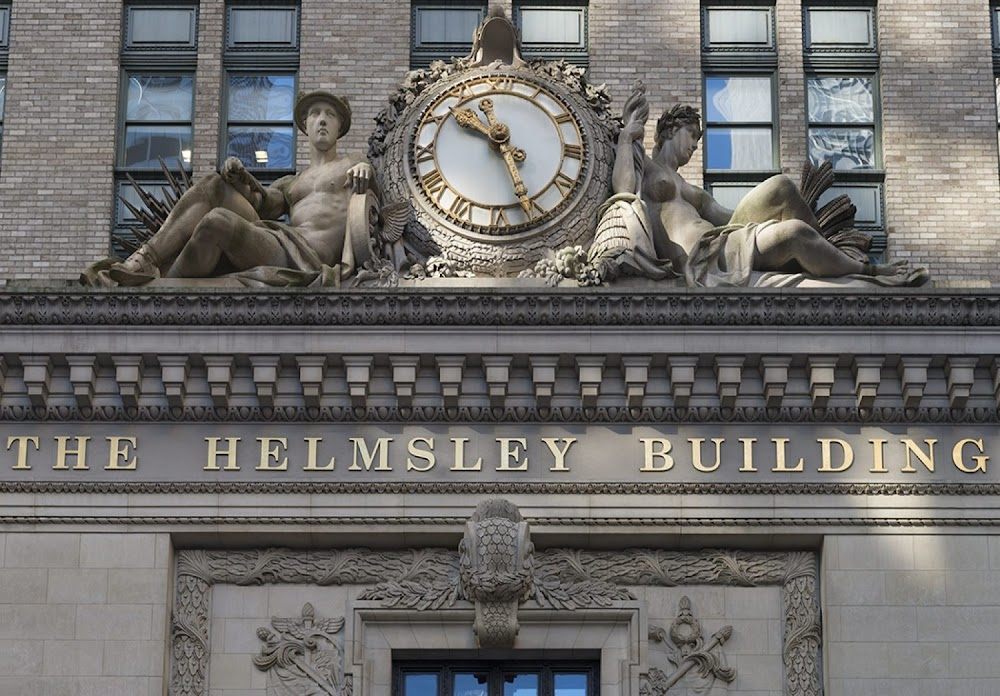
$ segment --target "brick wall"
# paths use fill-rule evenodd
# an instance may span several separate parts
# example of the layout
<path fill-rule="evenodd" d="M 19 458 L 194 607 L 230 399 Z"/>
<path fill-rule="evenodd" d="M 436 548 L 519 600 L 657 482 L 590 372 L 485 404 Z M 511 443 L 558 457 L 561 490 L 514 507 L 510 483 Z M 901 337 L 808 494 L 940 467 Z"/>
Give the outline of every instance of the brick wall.
<path fill-rule="evenodd" d="M 991 55 L 989 8 L 986 2 L 956 2 L 945 5 L 931 0 L 886 0 L 878 4 L 887 220 L 891 258 L 910 258 L 929 266 L 936 280 L 1000 280 L 1000 238 L 995 221 L 1000 205 L 995 97 Z"/>
<path fill-rule="evenodd" d="M 304 90 L 323 88 L 347 97 L 352 105 L 352 129 L 338 145 L 339 152 L 367 151 L 367 140 L 374 127 L 374 119 L 409 68 L 410 9 L 408 3 L 395 0 L 376 0 L 368 2 L 304 0 L 302 6 L 299 87 Z M 308 143 L 304 137 L 298 137 L 298 163 L 300 169 L 308 164 Z"/>
<path fill-rule="evenodd" d="M 700 52 L 700 4 L 695 0 L 684 0 L 668 3 L 646 0 L 624 3 L 607 0 L 591 0 L 589 6 L 590 28 L 590 81 L 595 84 L 607 84 L 613 99 L 612 113 L 619 114 L 635 80 L 640 79 L 646 84 L 650 110 L 646 141 L 647 152 L 651 151 L 656 121 L 664 109 L 676 103 L 689 104 L 701 109 L 702 87 Z M 702 157 L 700 147 L 682 173 L 692 183 L 701 183 Z"/>
<path fill-rule="evenodd" d="M 5 251 L 0 257 L 0 278 L 17 281 L 75 278 L 86 261 L 107 256 L 112 216 L 112 181 L 117 113 L 122 5 L 120 0 L 93 0 L 86 2 L 39 0 L 12 4 L 9 65 L 0 179 L 0 245 Z"/>

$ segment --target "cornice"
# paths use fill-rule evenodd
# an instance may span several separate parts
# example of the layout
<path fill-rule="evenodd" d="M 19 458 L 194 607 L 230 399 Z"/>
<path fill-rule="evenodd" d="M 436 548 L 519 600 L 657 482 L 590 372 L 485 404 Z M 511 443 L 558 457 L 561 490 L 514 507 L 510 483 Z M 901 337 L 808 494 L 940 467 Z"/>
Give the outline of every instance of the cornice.
<path fill-rule="evenodd" d="M 54 494 L 183 495 L 187 494 L 350 495 L 458 495 L 481 496 L 524 495 L 783 495 L 920 496 L 1000 496 L 1000 483 L 758 483 L 726 482 L 684 483 L 532 482 L 528 483 L 482 482 L 276 482 L 272 481 L 218 482 L 78 482 L 0 481 L 0 494 Z"/>
<path fill-rule="evenodd" d="M 939 327 L 983 328 L 1000 326 L 1000 291 L 913 290 L 884 290 L 878 291 L 757 289 L 750 291 L 673 289 L 654 291 L 646 289 L 468 289 L 455 290 L 425 289 L 310 292 L 306 291 L 256 292 L 216 291 L 209 293 L 166 291 L 75 291 L 8 289 L 0 292 L 0 326 L 382 326 L 694 326 Z"/>

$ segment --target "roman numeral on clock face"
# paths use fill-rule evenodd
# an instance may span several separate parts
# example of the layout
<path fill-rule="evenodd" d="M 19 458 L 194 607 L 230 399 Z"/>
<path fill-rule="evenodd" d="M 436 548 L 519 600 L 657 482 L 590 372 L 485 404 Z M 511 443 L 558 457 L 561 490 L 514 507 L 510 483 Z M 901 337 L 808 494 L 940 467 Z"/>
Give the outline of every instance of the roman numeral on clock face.
<path fill-rule="evenodd" d="M 434 152 L 431 144 L 425 145 L 417 145 L 414 150 L 415 162 L 419 164 L 426 161 L 433 161 L 434 157 Z"/>
<path fill-rule="evenodd" d="M 553 182 L 561 194 L 565 197 L 572 189 L 576 182 L 560 171 L 556 176 Z"/>
<path fill-rule="evenodd" d="M 563 151 L 564 156 L 571 157 L 575 159 L 582 160 L 583 156 L 582 146 L 574 144 L 564 144 Z"/>
<path fill-rule="evenodd" d="M 439 170 L 435 169 L 427 173 L 421 178 L 421 182 L 426 192 L 437 200 L 440 200 L 446 188 L 446 185 Z"/>
<path fill-rule="evenodd" d="M 471 202 L 458 195 L 448 208 L 450 212 L 457 217 L 465 219 L 470 219 Z"/>

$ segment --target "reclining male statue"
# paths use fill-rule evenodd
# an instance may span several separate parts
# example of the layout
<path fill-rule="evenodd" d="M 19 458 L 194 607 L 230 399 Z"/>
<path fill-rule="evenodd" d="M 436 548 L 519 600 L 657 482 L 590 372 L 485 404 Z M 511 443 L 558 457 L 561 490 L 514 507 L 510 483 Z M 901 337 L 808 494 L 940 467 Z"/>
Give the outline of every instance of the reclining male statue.
<path fill-rule="evenodd" d="M 97 284 L 137 286 L 161 277 L 174 278 L 206 278 L 231 273 L 246 285 L 338 285 L 369 257 L 368 224 L 349 224 L 349 208 L 353 194 L 362 194 L 375 183 L 372 166 L 360 155 L 338 155 L 337 142 L 351 126 L 351 110 L 346 100 L 320 89 L 299 95 L 294 108 L 294 124 L 309 137 L 310 165 L 299 174 L 283 177 L 266 189 L 232 156 L 225 162 L 221 173 L 201 178 L 179 199 L 158 231 L 126 260 L 111 264 L 100 262 L 86 271 L 82 279 Z M 287 213 L 288 225 L 277 220 Z"/>
<path fill-rule="evenodd" d="M 619 138 L 612 183 L 615 194 L 602 209 L 603 218 L 589 256 L 605 280 L 621 275 L 639 275 L 659 280 L 682 275 L 689 287 L 768 285 L 922 285 L 929 278 L 925 268 L 910 268 L 905 261 L 891 264 L 865 263 L 846 254 L 820 234 L 820 224 L 792 181 L 782 174 L 769 178 L 750 191 L 733 211 L 722 206 L 706 191 L 685 181 L 677 170 L 689 162 L 702 135 L 700 116 L 694 108 L 679 105 L 665 111 L 657 123 L 653 156 L 645 156 L 641 146 L 648 109 L 641 86 L 629 101 L 637 117 L 627 118 Z"/>

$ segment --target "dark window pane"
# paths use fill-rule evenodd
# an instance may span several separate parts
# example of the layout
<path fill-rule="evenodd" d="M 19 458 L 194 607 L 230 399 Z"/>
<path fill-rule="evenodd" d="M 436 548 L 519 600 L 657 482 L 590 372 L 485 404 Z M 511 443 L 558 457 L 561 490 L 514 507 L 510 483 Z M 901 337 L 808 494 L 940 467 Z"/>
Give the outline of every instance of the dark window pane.
<path fill-rule="evenodd" d="M 297 10 L 293 8 L 262 8 L 243 7 L 239 8 L 231 8 L 229 17 L 230 23 L 229 29 L 230 45 L 236 47 L 250 45 L 288 46 L 293 47 L 297 45 Z"/>
<path fill-rule="evenodd" d="M 125 133 L 124 166 L 128 168 L 151 169 L 160 169 L 158 157 L 162 157 L 168 166 L 173 169 L 190 166 L 192 131 L 191 126 L 164 126 L 128 126 Z"/>
<path fill-rule="evenodd" d="M 828 159 L 836 170 L 872 169 L 874 165 L 874 131 L 870 129 L 854 129 L 810 128 L 808 137 L 811 162 L 818 164 Z"/>
<path fill-rule="evenodd" d="M 195 45 L 195 12 L 193 8 L 175 8 L 131 7 L 129 11 L 129 37 L 128 44 L 135 47 L 163 45 Z"/>
<path fill-rule="evenodd" d="M 537 674 L 509 674 L 504 676 L 504 687 L 503 696 L 538 696 L 538 688 L 539 678 Z"/>
<path fill-rule="evenodd" d="M 773 168 L 773 152 L 770 128 L 743 128 L 739 129 L 719 128 L 709 128 L 706 132 L 705 140 L 706 146 L 706 168 L 713 170 L 750 170 L 765 171 Z"/>
<path fill-rule="evenodd" d="M 247 168 L 294 169 L 294 136 L 292 127 L 275 127 L 259 126 L 257 127 L 230 127 L 227 132 L 227 156 L 237 156 Z"/>
<path fill-rule="evenodd" d="M 706 118 L 707 122 L 726 123 L 770 123 L 772 119 L 771 77 L 709 77 L 705 79 L 706 89 Z"/>
<path fill-rule="evenodd" d="M 587 687 L 587 674 L 560 674 L 558 673 L 554 675 L 554 696 L 587 696 L 588 692 Z"/>
<path fill-rule="evenodd" d="M 248 75 L 229 75 L 228 119 L 244 121 L 292 121 L 292 116 L 295 92 L 295 78 L 291 75 L 267 75 L 252 74 Z"/>
<path fill-rule="evenodd" d="M 161 76 L 157 75 L 131 75 L 128 81 L 126 119 L 130 121 L 190 121 L 192 116 L 193 77 L 186 75 Z"/>
<path fill-rule="evenodd" d="M 403 677 L 403 692 L 402 696 L 438 696 L 438 674 L 405 674 Z"/>
<path fill-rule="evenodd" d="M 467 46 L 471 47 L 473 33 L 483 18 L 483 12 L 477 8 L 469 8 L 417 7 L 415 12 L 416 47 L 427 44 L 451 44 Z"/>
<path fill-rule="evenodd" d="M 1000 123 L 1000 78 L 995 78 L 996 100 L 997 107 L 998 113 L 998 123 Z"/>
<path fill-rule="evenodd" d="M 0 46 L 5 47 L 9 46 L 9 31 L 10 11 L 10 7 L 2 7 L 0 10 Z"/>
<path fill-rule="evenodd" d="M 809 122 L 830 123 L 874 123 L 873 80 L 867 77 L 824 77 L 807 79 Z"/>
<path fill-rule="evenodd" d="M 716 9 L 710 8 L 706 11 L 708 20 L 707 33 L 708 46 L 721 45 L 741 45 L 751 47 L 767 47 L 772 45 L 770 9 L 766 8 L 756 9 Z"/>
<path fill-rule="evenodd" d="M 857 224 L 868 226 L 882 226 L 881 205 L 881 189 L 878 184 L 873 185 L 832 186 L 818 198 L 818 205 L 822 206 L 834 198 L 843 194 L 847 194 L 857 209 L 855 220 Z"/>
<path fill-rule="evenodd" d="M 582 8 L 521 8 L 520 13 L 520 26 L 523 44 L 556 44 L 582 46 L 584 42 L 584 12 Z"/>
<path fill-rule="evenodd" d="M 827 44 L 839 45 L 868 46 L 874 45 L 871 30 L 871 9 L 819 9 L 808 10 L 809 32 L 810 42 L 812 46 Z"/>
<path fill-rule="evenodd" d="M 480 673 L 458 673 L 454 675 L 453 696 L 487 696 L 488 680 L 488 672 L 482 672 Z"/>

